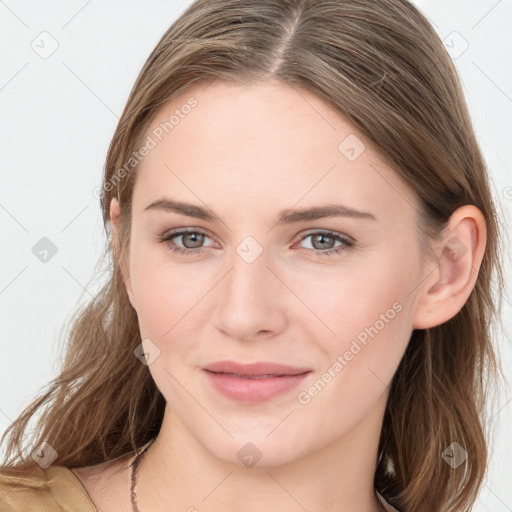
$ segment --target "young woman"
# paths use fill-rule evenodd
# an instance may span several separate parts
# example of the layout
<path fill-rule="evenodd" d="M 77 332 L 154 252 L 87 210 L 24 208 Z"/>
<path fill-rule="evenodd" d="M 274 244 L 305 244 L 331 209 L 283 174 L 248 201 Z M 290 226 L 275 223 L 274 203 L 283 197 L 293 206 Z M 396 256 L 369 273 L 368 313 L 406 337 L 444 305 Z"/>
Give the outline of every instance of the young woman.
<path fill-rule="evenodd" d="M 437 512 L 470 510 L 486 469 L 486 442 L 483 415 L 485 378 L 496 367 L 489 332 L 503 283 L 499 257 L 499 227 L 483 159 L 477 144 L 456 71 L 438 36 L 418 10 L 405 0 L 198 0 L 169 28 L 147 60 L 135 84 L 108 151 L 101 200 L 108 240 L 105 256 L 112 257 L 111 280 L 75 318 L 62 373 L 8 429 L 7 454 L 0 477 L 0 510 L 161 511 L 369 511 Z M 28 454 L 23 452 L 30 420 L 45 407 Z"/>

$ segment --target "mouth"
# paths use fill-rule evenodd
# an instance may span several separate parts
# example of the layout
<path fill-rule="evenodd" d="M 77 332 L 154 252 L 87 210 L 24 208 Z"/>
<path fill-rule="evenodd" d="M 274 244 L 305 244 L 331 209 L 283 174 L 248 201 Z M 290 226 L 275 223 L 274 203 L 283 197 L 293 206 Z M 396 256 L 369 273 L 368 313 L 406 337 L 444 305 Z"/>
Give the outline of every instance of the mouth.
<path fill-rule="evenodd" d="M 247 404 L 258 404 L 281 395 L 289 393 L 312 371 L 308 369 L 265 363 L 257 363 L 250 365 L 238 365 L 238 369 L 243 366 L 242 370 L 233 371 L 233 362 L 220 362 L 202 369 L 208 381 L 212 388 L 225 398 Z M 226 366 L 230 366 L 231 371 L 227 371 Z M 223 365 L 222 372 L 218 369 Z M 265 366 L 265 370 L 260 369 Z"/>
<path fill-rule="evenodd" d="M 213 373 L 240 378 L 253 379 L 264 379 L 269 378 L 284 377 L 292 375 L 287 375 L 283 374 L 283 375 L 276 374 L 258 375 L 254 376 L 250 375 L 245 375 L 233 373 L 223 372 L 210 372 Z M 300 374 L 293 374 L 296 375 L 302 375 Z M 205 370 L 208 371 L 210 370 Z"/>
<path fill-rule="evenodd" d="M 224 374 L 233 375 L 244 378 L 267 378 L 283 376 L 298 375 L 311 371 L 311 369 L 303 367 L 286 365 L 272 362 L 258 362 L 246 364 L 233 361 L 219 361 L 210 364 L 203 369 L 207 371 Z"/>

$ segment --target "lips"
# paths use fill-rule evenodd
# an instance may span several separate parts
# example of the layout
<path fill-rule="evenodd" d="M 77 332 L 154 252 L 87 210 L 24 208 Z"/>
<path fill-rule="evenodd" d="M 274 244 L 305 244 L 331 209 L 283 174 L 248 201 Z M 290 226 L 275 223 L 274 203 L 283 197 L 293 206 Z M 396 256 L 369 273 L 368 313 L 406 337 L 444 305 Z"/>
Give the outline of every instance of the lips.
<path fill-rule="evenodd" d="M 311 371 L 311 369 L 270 362 L 258 362 L 247 364 L 238 363 L 234 361 L 218 361 L 208 365 L 203 369 L 211 372 L 224 374 L 228 374 L 243 378 L 266 378 L 282 376 L 299 375 Z"/>
<path fill-rule="evenodd" d="M 215 390 L 226 398 L 249 405 L 255 405 L 289 393 L 303 381 L 312 370 L 305 368 L 268 362 L 261 362 L 249 364 L 243 364 L 232 361 L 220 361 L 209 365 L 203 369 L 206 380 Z"/>

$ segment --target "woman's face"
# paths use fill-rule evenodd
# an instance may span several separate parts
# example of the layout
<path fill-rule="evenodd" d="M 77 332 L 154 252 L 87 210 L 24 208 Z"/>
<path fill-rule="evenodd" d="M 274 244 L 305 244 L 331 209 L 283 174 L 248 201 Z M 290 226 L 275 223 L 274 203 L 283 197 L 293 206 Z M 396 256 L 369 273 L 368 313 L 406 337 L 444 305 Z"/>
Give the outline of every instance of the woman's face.
<path fill-rule="evenodd" d="M 175 424 L 187 430 L 199 443 L 218 458 L 239 464 L 245 451 L 262 459 L 259 464 L 275 465 L 291 461 L 334 443 L 378 435 L 390 383 L 412 333 L 419 286 L 426 272 L 421 263 L 415 217 L 418 202 L 413 192 L 370 146 L 369 141 L 346 120 L 312 94 L 271 81 L 244 88 L 216 81 L 207 86 L 196 84 L 161 110 L 147 133 L 133 196 L 130 250 L 125 272 L 130 299 L 137 313 L 152 376 L 166 400 Z M 226 359 L 240 363 L 275 362 L 309 371 L 301 377 L 273 377 L 269 380 L 213 376 L 203 368 Z M 300 212 L 339 205 L 338 215 L 305 214 Z M 170 201 L 189 204 L 189 214 L 175 212 Z M 215 382 L 228 387 L 228 394 L 218 391 Z M 287 381 L 280 393 L 271 392 Z"/>

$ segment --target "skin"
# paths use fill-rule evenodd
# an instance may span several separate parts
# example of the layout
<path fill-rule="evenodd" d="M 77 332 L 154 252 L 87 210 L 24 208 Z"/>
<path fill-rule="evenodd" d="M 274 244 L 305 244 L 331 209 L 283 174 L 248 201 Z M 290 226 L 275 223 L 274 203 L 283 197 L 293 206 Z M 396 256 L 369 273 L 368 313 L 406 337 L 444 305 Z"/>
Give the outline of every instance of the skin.
<path fill-rule="evenodd" d="M 485 222 L 480 210 L 471 205 L 460 207 L 452 216 L 441 243 L 433 245 L 436 259 L 422 263 L 415 215 L 419 203 L 413 191 L 383 159 L 368 140 L 345 119 L 311 93 L 268 80 L 246 88 L 221 82 L 195 85 L 161 109 L 148 134 L 193 95 L 199 103 L 140 163 L 133 196 L 130 250 L 122 264 L 129 299 L 138 316 L 142 340 L 150 339 L 161 351 L 148 369 L 167 402 L 161 433 L 140 464 L 138 502 L 141 512 L 172 510 L 227 511 L 369 511 L 382 510 L 373 490 L 379 436 L 390 384 L 413 330 L 433 327 L 450 319 L 462 308 L 474 286 L 485 248 Z M 201 367 L 221 359 L 281 362 L 313 370 L 299 388 L 257 405 L 242 404 L 219 395 L 207 382 Z M 109 511 L 130 510 L 129 492 L 130 476 L 125 459 L 75 470 L 97 507 Z M 309 389 L 366 328 L 372 326 L 396 304 L 402 307 L 350 361 L 306 404 L 298 402 L 297 393 Z M 374 215 L 376 219 L 333 217 L 280 226 L 274 222 L 279 210 L 323 205 L 336 202 Z M 209 208 L 223 221 L 216 223 L 161 210 L 144 210 L 151 202 L 167 197 Z M 158 239 L 175 228 L 194 228 L 206 233 L 202 244 L 192 237 L 176 236 L 173 244 L 202 252 L 188 256 L 170 252 L 171 242 Z M 316 230 L 328 230 L 355 240 L 355 245 L 329 257 L 314 252 L 339 247 L 342 242 L 310 236 Z M 337 147 L 350 133 L 365 145 L 364 151 L 352 162 Z M 264 251 L 250 264 L 235 249 L 250 235 Z M 253 467 L 245 467 L 236 454 L 248 442 L 254 443 L 262 457 Z M 119 203 L 113 198 L 111 207 L 114 247 L 118 244 Z M 463 250 L 454 258 L 447 241 L 454 238 Z"/>

